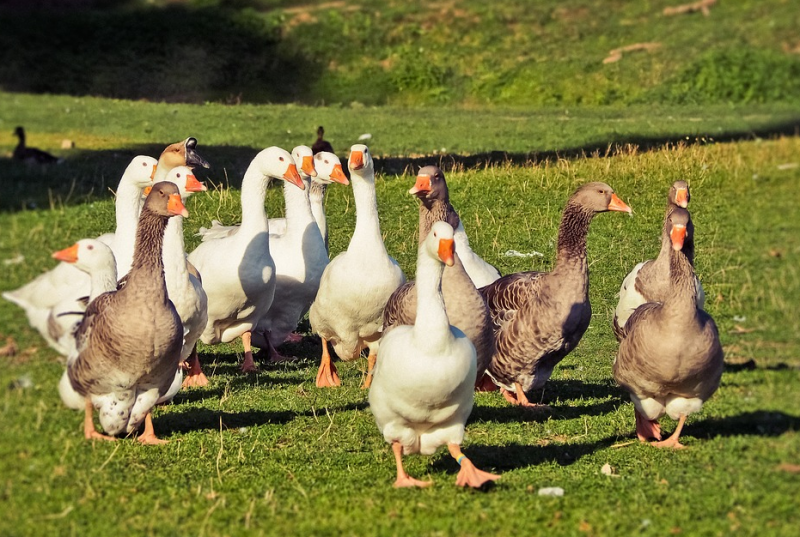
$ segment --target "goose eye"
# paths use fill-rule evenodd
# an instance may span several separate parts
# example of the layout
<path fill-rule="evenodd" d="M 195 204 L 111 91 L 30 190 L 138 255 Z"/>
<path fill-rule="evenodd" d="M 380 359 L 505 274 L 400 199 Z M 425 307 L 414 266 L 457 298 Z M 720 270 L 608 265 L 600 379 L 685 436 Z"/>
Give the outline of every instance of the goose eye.
<path fill-rule="evenodd" d="M 327 160 L 325 160 L 324 163 L 327 164 L 330 162 Z"/>
<path fill-rule="evenodd" d="M 147 163 L 146 162 L 142 162 L 142 166 L 146 167 L 147 165 Z"/>
<path fill-rule="evenodd" d="M 279 157 L 279 159 L 282 163 L 284 161 L 284 157 L 280 156 L 282 157 Z"/>
<path fill-rule="evenodd" d="M 91 251 L 94 248 L 93 245 L 89 245 L 88 244 L 87 249 Z"/>

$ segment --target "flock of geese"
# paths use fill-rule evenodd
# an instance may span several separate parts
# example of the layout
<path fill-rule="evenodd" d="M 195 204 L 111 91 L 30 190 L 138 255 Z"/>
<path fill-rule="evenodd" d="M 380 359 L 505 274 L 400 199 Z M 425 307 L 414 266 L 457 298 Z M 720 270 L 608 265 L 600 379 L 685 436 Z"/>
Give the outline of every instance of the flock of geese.
<path fill-rule="evenodd" d="M 196 151 L 197 141 L 191 137 L 167 147 L 158 159 L 137 155 L 124 171 L 116 193 L 116 232 L 81 241 L 52 255 L 62 263 L 4 297 L 24 309 L 30 322 L 68 361 L 58 389 L 66 406 L 84 411 L 85 438 L 110 439 L 139 431 L 140 443 L 162 443 L 153 430 L 151 413 L 154 405 L 171 400 L 182 387 L 207 385 L 197 351 L 197 341 L 212 345 L 241 338 L 244 346 L 243 372 L 256 370 L 252 346 L 262 348 L 272 362 L 287 359 L 276 350 L 283 342 L 301 337 L 293 331 L 307 313 L 313 330 L 322 340 L 322 356 L 315 383 L 322 388 L 341 384 L 328 345 L 342 361 L 355 360 L 368 350 L 369 372 L 363 384 L 377 425 L 396 457 L 397 487 L 422 487 L 432 484 L 409 476 L 403 468 L 403 454 L 430 454 L 444 444 L 460 466 L 456 484 L 478 488 L 500 477 L 478 469 L 460 450 L 475 391 L 499 390 L 511 404 L 537 408 L 525 395 L 547 383 L 556 364 L 577 346 L 591 320 L 586 242 L 591 221 L 599 212 L 632 212 L 608 184 L 593 182 L 580 186 L 568 200 L 561 219 L 554 268 L 549 272 L 522 272 L 503 276 L 471 249 L 464 226 L 450 200 L 444 173 L 436 165 L 421 168 L 409 193 L 419 199 L 419 245 L 415 281 L 409 281 L 385 247 L 379 224 L 373 159 L 366 145 L 352 145 L 348 157 L 349 181 L 337 156 L 327 147 L 266 148 L 252 159 L 241 184 L 241 223 L 230 227 L 216 221 L 201 230 L 202 243 L 186 255 L 183 228 L 186 197 L 206 189 L 191 169 L 209 166 Z M 719 387 L 724 358 L 714 320 L 702 309 L 704 296 L 693 268 L 694 229 L 688 209 L 689 185 L 679 180 L 669 189 L 658 258 L 638 264 L 622 283 L 613 329 L 620 343 L 612 374 L 634 402 L 637 437 L 660 447 L 682 448 L 678 438 L 687 416 L 696 411 Z M 333 183 L 352 186 L 356 209 L 356 226 L 347 249 L 330 260 L 324 202 L 326 188 Z M 268 219 L 264 202 L 269 181 L 283 181 L 286 219 Z M 666 413 L 679 422 L 672 435 L 663 440 L 658 421 Z M 95 428 L 93 412 L 97 411 L 103 434 Z"/>

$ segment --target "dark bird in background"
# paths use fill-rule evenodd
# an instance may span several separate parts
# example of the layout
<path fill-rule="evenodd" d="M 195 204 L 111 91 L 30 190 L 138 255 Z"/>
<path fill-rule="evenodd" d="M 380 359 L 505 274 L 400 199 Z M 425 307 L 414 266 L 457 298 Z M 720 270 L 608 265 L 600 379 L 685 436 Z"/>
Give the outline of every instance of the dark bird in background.
<path fill-rule="evenodd" d="M 59 163 L 63 162 L 63 159 L 58 158 L 49 153 L 36 148 L 26 147 L 25 133 L 23 127 L 17 126 L 13 134 L 18 137 L 19 141 L 13 153 L 13 159 L 26 162 L 42 164 Z"/>
<path fill-rule="evenodd" d="M 317 139 L 312 146 L 312 150 L 315 155 L 321 152 L 327 152 L 334 153 L 334 150 L 331 144 L 327 141 L 323 139 L 324 131 L 323 126 L 319 126 L 317 132 Z"/>

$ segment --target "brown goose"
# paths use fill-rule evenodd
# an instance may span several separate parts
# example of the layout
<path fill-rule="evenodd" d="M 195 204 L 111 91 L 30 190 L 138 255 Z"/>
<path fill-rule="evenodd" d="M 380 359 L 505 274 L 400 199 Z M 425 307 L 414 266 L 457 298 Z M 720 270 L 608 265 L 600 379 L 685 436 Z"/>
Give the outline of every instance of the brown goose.
<path fill-rule="evenodd" d="M 312 151 L 314 155 L 321 152 L 325 152 L 334 153 L 332 145 L 327 141 L 323 139 L 324 134 L 324 130 L 323 126 L 319 126 L 317 132 L 317 139 L 312 146 Z"/>
<path fill-rule="evenodd" d="M 190 168 L 194 168 L 198 167 L 209 168 L 209 163 L 197 153 L 197 139 L 193 137 L 189 137 L 185 140 L 168 145 L 162 152 L 158 160 L 158 164 L 153 181 L 158 182 L 164 180 L 168 172 L 178 166 L 186 166 Z"/>
<path fill-rule="evenodd" d="M 509 402 L 526 406 L 535 406 L 528 401 L 525 393 L 542 387 L 549 378 L 555 365 L 577 345 L 588 326 L 591 316 L 591 308 L 588 295 L 589 282 L 586 255 L 586 240 L 591 220 L 598 213 L 608 211 L 632 211 L 617 195 L 609 185 L 598 181 L 581 186 L 569 199 L 563 213 L 558 236 L 556 265 L 551 272 L 525 272 L 508 275 L 479 289 L 491 311 L 494 328 L 496 349 L 487 372 Z"/>
<path fill-rule="evenodd" d="M 19 141 L 12 154 L 14 160 L 18 160 L 29 163 L 43 164 L 60 163 L 64 160 L 55 156 L 40 149 L 26 146 L 26 136 L 23 127 L 17 126 L 13 134 L 18 137 Z"/>
<path fill-rule="evenodd" d="M 87 439 L 96 438 L 111 439 L 96 432 L 92 418 L 92 408 L 98 408 L 101 425 L 107 434 L 114 435 L 133 432 L 144 420 L 146 428 L 138 440 L 144 444 L 163 443 L 154 435 L 151 410 L 159 398 L 166 393 L 175 378 L 183 340 L 183 328 L 179 315 L 167 295 L 162 254 L 164 234 L 168 219 L 173 215 L 189 216 L 180 199 L 178 187 L 171 182 L 161 182 L 154 185 L 144 204 L 139 220 L 133 264 L 117 290 L 102 294 L 89 304 L 76 334 L 77 352 L 68 359 L 67 369 L 70 382 L 75 391 L 86 398 L 84 432 Z"/>
<path fill-rule="evenodd" d="M 668 218 L 665 226 L 672 246 L 669 255 L 669 287 L 664 301 L 647 303 L 637 308 L 624 327 L 619 350 L 613 368 L 614 378 L 630 395 L 635 407 L 636 429 L 639 440 L 644 441 L 650 438 L 661 440 L 660 427 L 657 420 L 666 413 L 679 422 L 678 426 L 668 439 L 653 444 L 658 447 L 683 448 L 678 440 L 687 416 L 700 410 L 703 403 L 718 389 L 723 369 L 723 352 L 715 323 L 709 315 L 696 305 L 696 281 L 690 260 L 682 250 L 691 234 L 691 220 L 687 210 L 676 207 Z"/>
<path fill-rule="evenodd" d="M 484 299 L 475 287 L 456 252 L 453 266 L 445 266 L 442 281 L 442 291 L 450 323 L 464 332 L 476 348 L 477 356 L 477 385 L 481 385 L 481 381 L 494 351 L 494 345 L 490 313 Z M 421 202 L 419 213 L 419 245 L 423 244 L 434 223 L 444 220 L 455 229 L 459 226 L 459 217 L 449 200 L 449 194 L 443 171 L 436 166 L 426 166 L 419 171 L 415 185 L 408 192 L 417 196 Z M 417 305 L 417 290 L 415 281 L 411 281 L 404 284 L 393 293 L 383 313 L 384 335 L 393 327 L 399 325 L 411 325 L 415 324 Z"/>
<path fill-rule="evenodd" d="M 624 279 L 620 288 L 618 305 L 615 310 L 613 321 L 614 332 L 619 342 L 626 321 L 637 307 L 645 303 L 663 300 L 669 287 L 669 260 L 671 248 L 671 242 L 666 227 L 662 227 L 662 246 L 657 258 L 639 263 L 634 268 Z M 676 207 L 687 208 L 690 200 L 690 194 L 688 185 L 686 181 L 681 180 L 673 183 L 668 194 L 668 202 L 664 219 L 665 226 L 671 214 Z M 694 259 L 693 226 L 689 231 L 683 250 L 692 265 Z M 705 295 L 698 278 L 696 282 L 698 307 L 702 309 L 704 305 Z"/>

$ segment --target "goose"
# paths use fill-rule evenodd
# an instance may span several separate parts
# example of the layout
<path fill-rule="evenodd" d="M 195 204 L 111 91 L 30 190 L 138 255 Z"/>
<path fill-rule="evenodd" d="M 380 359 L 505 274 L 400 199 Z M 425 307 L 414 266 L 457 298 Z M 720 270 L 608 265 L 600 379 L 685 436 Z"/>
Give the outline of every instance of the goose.
<path fill-rule="evenodd" d="M 276 280 L 275 293 L 272 305 L 268 311 L 259 321 L 257 327 L 253 332 L 252 344 L 266 350 L 273 362 L 288 360 L 275 349 L 282 344 L 297 326 L 298 322 L 308 310 L 318 291 L 322 274 L 329 263 L 328 253 L 318 225 L 314 218 L 309 198 L 310 180 L 321 173 L 327 181 L 333 180 L 345 185 L 349 184 L 340 164 L 334 164 L 332 160 L 315 159 L 310 147 L 298 146 L 291 152 L 296 164 L 302 171 L 301 176 L 306 187 L 302 191 L 287 183 L 283 184 L 286 207 L 286 225 L 283 233 L 276 233 L 270 227 L 270 251 L 276 266 Z M 315 160 L 323 164 L 319 170 L 315 169 Z"/>
<path fill-rule="evenodd" d="M 487 372 L 509 402 L 516 405 L 535 407 L 527 398 L 526 393 L 542 387 L 550 377 L 556 364 L 575 348 L 589 325 L 591 310 L 588 293 L 589 277 L 586 255 L 586 241 L 591 221 L 597 213 L 609 211 L 632 212 L 608 184 L 592 182 L 579 187 L 566 203 L 559 229 L 556 262 L 552 272 L 522 272 L 505 276 L 491 284 L 479 289 L 491 311 L 496 348 Z"/>
<path fill-rule="evenodd" d="M 145 202 L 139 218 L 133 265 L 117 290 L 102 294 L 90 303 L 76 333 L 77 352 L 68 359 L 67 372 L 71 386 L 80 395 L 86 398 L 84 432 L 86 439 L 113 439 L 113 435 L 133 432 L 144 421 L 144 432 L 137 438 L 141 443 L 156 444 L 166 442 L 157 438 L 153 429 L 151 409 L 174 381 L 179 362 L 183 336 L 183 327 L 175 307 L 168 298 L 163 265 L 162 249 L 167 220 L 176 215 L 187 217 L 188 213 L 182 203 L 177 186 L 169 182 L 159 182 L 154 185 Z M 93 420 L 93 409 L 98 409 L 100 422 L 107 436 L 96 431 Z"/>
<path fill-rule="evenodd" d="M 462 330 L 450 325 L 442 293 L 443 272 L 455 263 L 453 226 L 444 221 L 436 221 L 419 247 L 416 280 L 419 296 L 414 325 L 397 325 L 383 336 L 380 347 L 380 361 L 375 365 L 374 380 L 369 392 L 370 409 L 386 442 L 392 445 L 397 471 L 396 487 L 423 487 L 431 485 L 432 481 L 420 481 L 408 475 L 403 468 L 402 455 L 411 453 L 432 454 L 441 446 L 446 444 L 451 455 L 460 465 L 456 485 L 478 488 L 501 477 L 477 469 L 461 451 L 466 422 L 472 410 L 477 368 L 476 350 Z"/>
<path fill-rule="evenodd" d="M 55 156 L 40 149 L 26 146 L 26 137 L 25 132 L 22 126 L 17 126 L 13 134 L 18 137 L 19 141 L 12 154 L 13 159 L 28 163 L 41 164 L 61 163 L 64 159 Z"/>
<path fill-rule="evenodd" d="M 715 321 L 697 305 L 697 283 L 691 263 L 683 248 L 691 238 L 691 219 L 688 211 L 676 206 L 665 221 L 665 230 L 670 239 L 668 288 L 662 301 L 645 303 L 637 308 L 624 325 L 619 350 L 613 366 L 613 377 L 628 392 L 635 408 L 636 430 L 638 439 L 643 442 L 651 438 L 659 440 L 652 445 L 659 447 L 683 448 L 679 437 L 688 415 L 699 411 L 704 403 L 718 388 L 723 370 L 723 353 Z M 666 413 L 679 423 L 670 437 L 662 441 L 658 419 Z"/>
<path fill-rule="evenodd" d="M 466 272 L 457 249 L 453 265 L 445 267 L 442 279 L 442 292 L 450 322 L 465 333 L 476 348 L 478 385 L 482 385 L 482 380 L 494 350 L 494 343 L 490 313 L 483 298 Z M 438 166 L 425 166 L 418 173 L 415 184 L 408 192 L 417 196 L 421 202 L 419 210 L 419 243 L 423 243 L 435 222 L 444 221 L 456 229 L 460 223 L 459 217 L 449 200 L 449 193 L 444 174 Z M 415 320 L 418 300 L 416 282 L 411 281 L 401 286 L 391 296 L 384 311 L 384 337 L 394 325 L 413 325 Z"/>
<path fill-rule="evenodd" d="M 208 320 L 200 339 L 204 344 L 216 344 L 242 337 L 245 353 L 242 371 L 250 371 L 255 368 L 251 345 L 251 331 L 272 305 L 275 288 L 275 264 L 270 254 L 268 221 L 264 205 L 266 190 L 269 177 L 288 181 L 301 189 L 305 188 L 291 155 L 283 149 L 274 146 L 262 150 L 251 162 L 244 176 L 241 192 L 242 220 L 237 232 L 227 236 L 202 242 L 189 255 L 189 261 L 203 276 L 203 286 L 208 298 Z"/>
<path fill-rule="evenodd" d="M 474 252 L 470 246 L 468 237 L 461 221 L 455 231 L 455 236 L 456 246 L 459 252 L 459 257 L 466 271 L 476 288 L 479 288 L 490 284 L 499 279 L 501 275 L 497 268 L 483 260 L 478 254 Z"/>
<path fill-rule="evenodd" d="M 619 300 L 614 314 L 613 325 L 615 335 L 619 341 L 627 319 L 637 307 L 647 302 L 662 301 L 669 287 L 669 260 L 671 248 L 670 238 L 666 231 L 666 227 L 662 226 L 662 242 L 661 249 L 657 258 L 639 263 L 634 268 L 625 278 L 622 283 L 619 294 Z M 664 222 L 668 219 L 675 207 L 687 209 L 690 199 L 690 193 L 687 181 L 680 180 L 673 183 L 668 193 L 668 202 Z M 688 258 L 690 263 L 694 263 L 694 246 L 691 232 L 689 233 L 683 251 Z M 703 308 L 706 295 L 698 278 L 696 282 L 698 308 Z"/>
<path fill-rule="evenodd" d="M 50 338 L 47 327 L 47 320 L 53 307 L 65 301 L 74 300 L 87 296 L 90 292 L 90 277 L 70 263 L 61 263 L 54 268 L 42 274 L 16 290 L 7 291 L 2 294 L 3 298 L 23 308 L 30 323 L 50 345 L 59 350 L 58 345 Z M 116 194 L 115 205 L 117 230 L 114 240 L 109 240 L 107 235 L 97 238 L 103 242 L 110 245 L 117 263 L 127 255 L 132 255 L 138 215 L 141 204 L 141 192 L 144 187 L 151 184 L 157 165 L 156 159 L 148 156 L 140 155 L 131 160 L 120 180 Z M 117 274 L 121 273 L 118 267 Z"/>
<path fill-rule="evenodd" d="M 382 325 L 383 310 L 392 293 L 406 281 L 398 262 L 388 255 L 381 235 L 375 187 L 374 163 L 366 145 L 356 144 L 351 147 L 348 164 L 356 209 L 356 227 L 347 249 L 332 260 L 323 273 L 318 293 L 309 311 L 311 329 L 321 337 L 322 357 L 316 380 L 317 387 L 339 386 L 341 382 L 327 348 L 330 341 L 340 359 L 350 361 L 358 358 L 365 347 L 369 348 L 369 371 L 373 369 L 377 356 Z"/>
<path fill-rule="evenodd" d="M 154 179 L 155 182 L 163 181 L 166 177 L 170 170 L 178 166 L 186 166 L 190 168 L 202 167 L 206 169 L 210 167 L 209 163 L 198 154 L 197 149 L 197 139 L 193 137 L 188 137 L 187 139 L 169 145 L 164 149 L 159 157 L 157 170 Z"/>
<path fill-rule="evenodd" d="M 312 146 L 312 150 L 315 155 L 318 153 L 323 152 L 334 153 L 334 150 L 331 144 L 327 141 L 323 139 L 324 134 L 324 130 L 323 126 L 319 126 L 317 130 L 317 139 Z"/>

